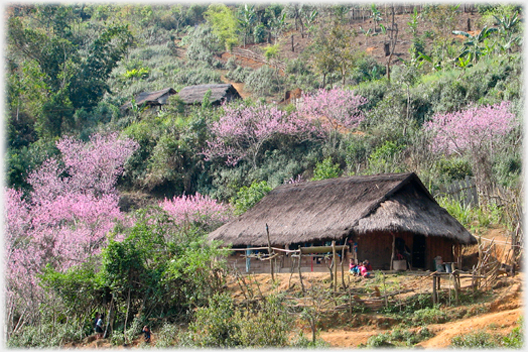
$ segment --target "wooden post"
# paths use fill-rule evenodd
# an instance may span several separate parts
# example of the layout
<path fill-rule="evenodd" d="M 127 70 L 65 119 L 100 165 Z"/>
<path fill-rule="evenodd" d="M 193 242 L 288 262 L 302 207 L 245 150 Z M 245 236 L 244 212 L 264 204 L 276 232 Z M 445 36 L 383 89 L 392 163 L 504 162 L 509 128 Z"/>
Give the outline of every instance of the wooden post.
<path fill-rule="evenodd" d="M 437 281 L 437 276 L 435 275 L 433 275 L 433 284 L 432 297 L 433 305 L 436 304 L 436 288 L 437 284 L 436 279 Z"/>
<path fill-rule="evenodd" d="M 290 288 L 290 284 L 294 269 L 294 264 L 293 259 L 295 258 L 290 255 L 289 257 L 291 262 L 291 267 L 290 276 L 288 282 L 288 288 Z"/>
<path fill-rule="evenodd" d="M 337 254 L 335 246 L 335 241 L 332 241 L 333 262 L 334 278 L 334 282 L 333 287 L 335 293 L 337 289 Z"/>
<path fill-rule="evenodd" d="M 305 289 L 303 284 L 301 270 L 301 258 L 302 250 L 301 252 L 301 247 L 299 244 L 298 248 L 299 252 L 299 256 L 298 269 L 299 277 L 303 294 L 305 293 Z"/>
<path fill-rule="evenodd" d="M 393 264 L 395 252 L 395 236 L 392 232 L 391 234 L 393 238 L 392 245 L 392 250 L 390 266 L 390 269 L 392 272 L 393 268 Z"/>
<path fill-rule="evenodd" d="M 294 51 L 294 36 L 292 33 L 291 38 L 291 49 L 293 53 Z"/>
<path fill-rule="evenodd" d="M 274 254 L 272 251 L 272 250 L 269 233 L 268 225 L 266 223 L 266 228 L 268 244 L 268 253 L 270 257 Z M 274 279 L 274 272 L 273 263 L 273 259 L 270 259 L 270 274 L 271 272 L 272 281 L 276 281 Z"/>
<path fill-rule="evenodd" d="M 348 236 L 345 240 L 344 245 L 342 249 L 341 260 L 341 269 L 342 285 L 344 290 L 346 290 L 346 287 L 344 277 L 344 267 L 345 259 L 344 261 L 345 255 L 345 249 L 347 244 L 348 238 Z"/>

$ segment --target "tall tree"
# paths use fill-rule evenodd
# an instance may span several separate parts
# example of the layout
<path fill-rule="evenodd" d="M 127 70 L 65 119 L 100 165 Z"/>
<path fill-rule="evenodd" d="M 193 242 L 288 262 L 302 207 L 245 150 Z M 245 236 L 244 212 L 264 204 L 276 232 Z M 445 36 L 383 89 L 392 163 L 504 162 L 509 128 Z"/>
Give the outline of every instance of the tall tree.
<path fill-rule="evenodd" d="M 226 48 L 226 50 L 230 51 L 234 45 L 238 44 L 238 37 L 237 32 L 239 28 L 239 23 L 233 11 L 224 4 L 211 4 L 203 15 L 213 29 L 213 33 L 218 37 L 221 42 Z"/>
<path fill-rule="evenodd" d="M 425 129 L 431 131 L 434 135 L 433 149 L 448 154 L 455 153 L 461 155 L 467 154 L 471 156 L 473 171 L 476 177 L 477 187 L 484 200 L 490 193 L 490 188 L 493 183 L 492 161 L 494 152 L 500 145 L 504 137 L 517 129 L 520 125 L 515 115 L 510 111 L 511 103 L 504 101 L 499 104 L 484 106 L 471 107 L 463 111 L 451 113 L 434 115 L 431 121 L 425 124 Z"/>
<path fill-rule="evenodd" d="M 73 266 L 84 262 L 93 255 L 99 252 L 105 243 L 106 235 L 115 225 L 115 220 L 121 217 L 115 184 L 123 168 L 124 163 L 138 146 L 133 140 L 119 140 L 116 133 L 108 136 L 95 135 L 88 144 L 68 138 L 58 141 L 57 146 L 62 154 L 62 164 L 56 159 L 49 159 L 37 170 L 29 175 L 28 183 L 33 187 L 26 201 L 21 192 L 8 189 L 6 193 L 8 202 L 8 206 L 4 215 L 6 223 L 6 254 L 9 259 L 6 263 L 6 294 L 11 300 L 12 316 L 19 315 L 21 321 L 28 319 L 34 314 L 41 297 L 38 275 L 48 266 L 62 272 Z"/>
<path fill-rule="evenodd" d="M 63 132 L 72 127 L 74 111 L 83 108 L 90 110 L 102 99 L 104 94 L 109 88 L 106 82 L 112 70 L 125 54 L 133 39 L 131 33 L 125 25 L 106 25 L 92 38 L 86 38 L 78 31 L 79 14 L 73 13 L 73 7 L 57 5 L 43 5 L 34 7 L 31 16 L 11 16 L 8 20 L 8 56 L 15 62 L 20 63 L 10 71 L 10 75 L 18 75 L 18 82 L 25 82 L 25 86 L 29 89 L 15 90 L 16 94 L 9 95 L 9 105 L 12 114 L 23 110 L 34 115 L 37 131 L 40 137 L 52 137 L 61 136 Z M 30 89 L 38 89 L 40 101 L 20 107 L 20 103 L 35 97 L 35 92 Z M 24 68 L 30 66 L 30 70 Z"/>

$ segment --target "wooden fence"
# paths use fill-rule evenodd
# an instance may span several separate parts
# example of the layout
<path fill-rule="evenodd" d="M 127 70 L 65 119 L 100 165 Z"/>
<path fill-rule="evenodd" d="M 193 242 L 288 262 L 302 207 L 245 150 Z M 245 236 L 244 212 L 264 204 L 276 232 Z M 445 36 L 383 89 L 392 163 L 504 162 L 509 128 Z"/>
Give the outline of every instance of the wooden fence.
<path fill-rule="evenodd" d="M 478 194 L 475 182 L 473 178 L 468 176 L 463 180 L 455 181 L 449 184 L 439 186 L 439 195 L 443 196 L 447 196 L 456 200 L 461 203 L 465 206 L 478 206 L 479 202 L 478 198 Z"/>
<path fill-rule="evenodd" d="M 372 12 L 371 5 L 356 5 L 351 7 L 347 15 L 351 23 L 354 22 L 365 21 L 372 17 Z M 396 15 L 407 14 L 413 14 L 415 7 L 419 14 L 424 10 L 424 4 L 399 4 L 394 6 L 395 13 Z M 388 18 L 392 12 L 391 5 L 387 4 L 379 5 L 377 8 L 385 18 Z M 477 11 L 476 4 L 462 4 L 458 10 L 465 13 L 473 13 Z"/>

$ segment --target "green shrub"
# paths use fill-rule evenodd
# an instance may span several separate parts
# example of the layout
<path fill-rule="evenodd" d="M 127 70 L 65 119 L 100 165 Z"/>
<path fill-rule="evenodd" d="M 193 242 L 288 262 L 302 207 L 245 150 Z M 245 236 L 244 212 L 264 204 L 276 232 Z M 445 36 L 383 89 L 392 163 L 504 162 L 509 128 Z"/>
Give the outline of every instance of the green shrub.
<path fill-rule="evenodd" d="M 339 164 L 333 164 L 331 157 L 327 157 L 321 162 L 316 164 L 314 171 L 314 175 L 312 181 L 322 180 L 332 178 L 336 178 L 340 176 L 342 172 Z"/>
<path fill-rule="evenodd" d="M 372 336 L 368 339 L 365 347 L 411 347 L 422 341 L 430 338 L 435 335 L 426 327 L 421 327 L 417 329 L 413 330 L 407 329 L 401 329 L 399 326 L 392 331 Z"/>
<path fill-rule="evenodd" d="M 238 83 L 242 83 L 246 81 L 251 73 L 253 72 L 253 69 L 245 67 L 239 66 L 233 69 L 232 69 L 226 74 L 226 78 L 233 81 Z"/>
<path fill-rule="evenodd" d="M 89 333 L 75 324 L 69 323 L 42 323 L 35 326 L 26 326 L 21 329 L 15 334 L 11 336 L 7 342 L 7 347 L 12 348 L 43 348 L 58 347 L 71 342 L 80 342 Z"/>
<path fill-rule="evenodd" d="M 521 316 L 518 320 L 517 322 L 519 326 L 515 327 L 508 335 L 503 337 L 502 342 L 502 346 L 510 348 L 515 348 L 519 349 L 523 348 L 524 344 L 523 321 L 523 317 Z"/>
<path fill-rule="evenodd" d="M 280 76 L 276 70 L 266 65 L 264 65 L 249 74 L 246 80 L 246 85 L 245 87 L 257 95 L 264 96 L 269 96 L 275 94 L 279 92 L 283 89 L 284 83 L 284 79 Z"/>
<path fill-rule="evenodd" d="M 428 307 L 415 311 L 412 316 L 412 322 L 420 324 L 432 324 L 441 323 L 446 321 L 446 314 L 437 307 Z"/>
<path fill-rule="evenodd" d="M 451 341 L 451 347 L 460 348 L 495 348 L 500 347 L 500 341 L 497 336 L 483 331 L 479 331 L 477 332 L 473 332 L 466 334 L 454 337 Z"/>
<path fill-rule="evenodd" d="M 163 348 L 174 347 L 177 343 L 177 339 L 179 330 L 178 326 L 173 324 L 166 323 L 156 332 L 156 348 Z"/>
<path fill-rule="evenodd" d="M 375 149 L 368 158 L 367 173 L 371 174 L 386 173 L 396 173 L 405 171 L 405 166 L 403 162 L 401 154 L 404 148 L 392 141 L 387 141 Z"/>
<path fill-rule="evenodd" d="M 272 190 L 272 186 L 271 188 L 265 180 L 260 182 L 253 182 L 250 187 L 244 186 L 240 188 L 235 197 L 231 199 L 231 203 L 235 206 L 235 214 L 239 215 L 245 212 L 252 207 L 257 203 L 266 195 Z"/>

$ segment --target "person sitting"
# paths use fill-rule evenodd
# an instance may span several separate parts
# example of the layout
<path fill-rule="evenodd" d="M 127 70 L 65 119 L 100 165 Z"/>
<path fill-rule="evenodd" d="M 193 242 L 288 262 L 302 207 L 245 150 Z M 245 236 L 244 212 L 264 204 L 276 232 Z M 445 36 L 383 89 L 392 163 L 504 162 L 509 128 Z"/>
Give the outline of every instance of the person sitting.
<path fill-rule="evenodd" d="M 358 266 L 360 275 L 366 278 L 368 278 L 370 277 L 370 273 L 367 269 L 365 262 L 363 262 Z"/>
<path fill-rule="evenodd" d="M 349 263 L 349 272 L 352 274 L 356 275 L 357 273 L 357 264 L 356 264 L 354 259 L 352 258 L 350 258 Z"/>
<path fill-rule="evenodd" d="M 369 261 L 368 260 L 364 260 L 363 265 L 366 267 L 367 271 L 372 271 L 372 267 Z"/>
<path fill-rule="evenodd" d="M 141 331 L 144 333 L 144 339 L 146 343 L 150 343 L 151 335 L 151 333 L 149 328 L 146 324 Z"/>

